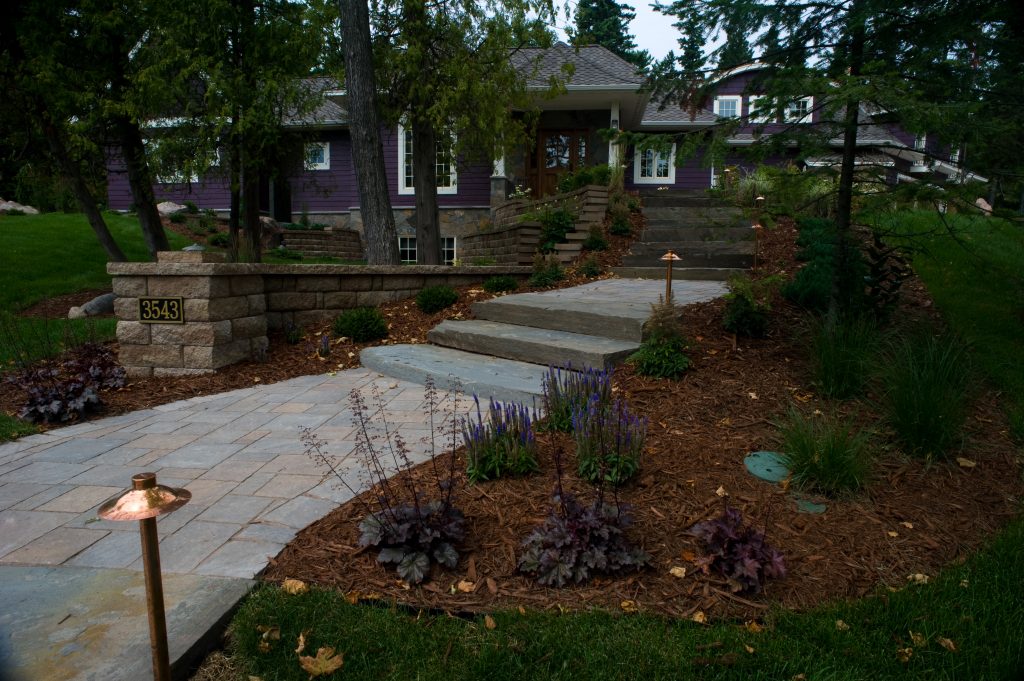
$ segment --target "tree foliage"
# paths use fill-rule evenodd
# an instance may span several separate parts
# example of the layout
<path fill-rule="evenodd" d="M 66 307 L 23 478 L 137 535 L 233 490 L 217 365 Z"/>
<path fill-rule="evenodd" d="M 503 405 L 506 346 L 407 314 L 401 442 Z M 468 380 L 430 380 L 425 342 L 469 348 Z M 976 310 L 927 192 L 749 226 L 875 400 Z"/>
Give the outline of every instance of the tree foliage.
<path fill-rule="evenodd" d="M 572 44 L 578 46 L 593 44 L 603 46 L 622 58 L 634 64 L 641 70 L 645 69 L 651 64 L 651 56 L 648 51 L 639 49 L 629 30 L 629 24 L 636 16 L 633 7 L 615 0 L 581 0 L 577 5 L 575 15 L 575 25 L 570 33 Z"/>

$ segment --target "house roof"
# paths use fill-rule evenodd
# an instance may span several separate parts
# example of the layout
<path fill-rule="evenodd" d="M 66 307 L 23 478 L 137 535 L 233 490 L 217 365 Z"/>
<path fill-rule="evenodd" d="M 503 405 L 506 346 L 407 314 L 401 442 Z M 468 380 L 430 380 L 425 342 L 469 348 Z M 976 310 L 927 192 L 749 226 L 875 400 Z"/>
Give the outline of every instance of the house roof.
<path fill-rule="evenodd" d="M 285 114 L 284 119 L 284 126 L 301 128 L 308 127 L 328 127 L 348 124 L 348 112 L 340 103 L 330 96 L 337 93 L 339 84 L 335 79 L 324 77 L 312 77 L 303 80 L 303 85 L 308 92 L 322 95 L 315 109 L 301 114 L 292 111 Z"/>
<path fill-rule="evenodd" d="M 576 48 L 558 41 L 550 48 L 525 48 L 515 51 L 512 56 L 512 62 L 519 71 L 527 76 L 528 88 L 547 88 L 552 77 L 562 78 L 566 75 L 562 67 L 571 64 L 573 68 L 572 76 L 568 78 L 567 86 L 569 90 L 590 88 L 615 90 L 619 89 L 636 91 L 645 80 L 632 65 L 604 47 L 595 45 Z"/>
<path fill-rule="evenodd" d="M 650 128 L 701 127 L 715 123 L 720 118 L 712 112 L 701 108 L 694 113 L 681 107 L 677 104 L 668 104 L 664 106 L 653 100 L 648 103 L 644 112 L 640 127 Z"/>

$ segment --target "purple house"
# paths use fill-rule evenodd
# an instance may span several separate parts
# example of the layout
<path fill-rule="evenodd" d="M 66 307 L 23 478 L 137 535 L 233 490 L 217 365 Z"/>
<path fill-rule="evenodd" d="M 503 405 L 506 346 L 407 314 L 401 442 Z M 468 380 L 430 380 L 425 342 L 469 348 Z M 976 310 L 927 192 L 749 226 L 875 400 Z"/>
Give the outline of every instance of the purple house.
<path fill-rule="evenodd" d="M 700 190 L 716 186 L 723 171 L 698 155 L 676 165 L 674 144 L 671 151 L 636 148 L 620 149 L 598 133 L 608 128 L 651 133 L 678 133 L 711 127 L 726 119 L 740 119 L 729 145 L 737 148 L 755 143 L 758 137 L 790 127 L 822 123 L 813 93 L 778 108 L 751 88 L 762 65 L 755 63 L 733 69 L 721 77 L 713 93 L 695 113 L 675 107 L 661 107 L 642 90 L 643 78 L 630 64 L 599 45 L 575 49 L 560 42 L 548 50 L 526 49 L 515 53 L 514 62 L 528 77 L 528 88 L 538 93 L 537 104 L 540 114 L 533 139 L 515 153 L 488 164 L 458 163 L 443 151 L 438 156 L 438 191 L 446 260 L 458 257 L 458 238 L 487 228 L 493 210 L 517 187 L 528 188 L 535 197 L 554 193 L 559 176 L 586 165 L 623 162 L 627 189 L 663 187 Z M 318 110 L 303 118 L 286 120 L 284 125 L 306 133 L 304 160 L 281 178 L 261 186 L 261 209 L 279 221 L 292 222 L 305 215 L 311 221 L 361 230 L 362 226 L 343 91 L 319 83 L 325 97 Z M 942 180 L 963 177 L 958 150 L 942 149 L 934 138 L 901 130 L 883 111 L 863 111 L 866 122 L 859 132 L 859 163 L 882 168 L 892 183 L 926 176 Z M 411 135 L 400 126 L 382 131 L 387 179 L 399 233 L 402 260 L 415 260 L 415 230 L 410 221 L 414 208 Z M 162 178 L 155 188 L 158 200 L 192 201 L 201 208 L 227 213 L 230 195 L 225 177 L 215 169 L 204 176 Z M 113 210 L 129 210 L 131 199 L 122 165 L 115 156 L 108 164 L 108 203 Z M 808 158 L 795 148 L 769 163 L 794 163 L 804 168 L 838 165 L 841 139 L 834 139 L 835 152 Z M 561 96 L 542 99 L 551 77 L 563 74 L 568 64 L 572 73 Z M 751 167 L 737 158 L 738 167 Z"/>

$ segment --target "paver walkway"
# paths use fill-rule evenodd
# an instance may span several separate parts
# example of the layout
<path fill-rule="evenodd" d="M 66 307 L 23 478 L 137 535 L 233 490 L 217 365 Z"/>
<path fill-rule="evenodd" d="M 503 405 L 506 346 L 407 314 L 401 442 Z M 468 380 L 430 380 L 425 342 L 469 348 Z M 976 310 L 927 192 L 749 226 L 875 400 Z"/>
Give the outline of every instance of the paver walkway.
<path fill-rule="evenodd" d="M 299 438 L 301 426 L 315 427 L 331 454 L 344 460 L 346 479 L 357 487 L 359 466 L 350 453 L 355 443 L 348 394 L 358 388 L 369 401 L 373 388 L 379 390 L 390 418 L 419 459 L 427 449 L 419 440 L 429 434 L 422 408 L 424 387 L 358 369 L 200 397 L 38 434 L 0 446 L 0 604 L 0 639 L 9 639 L 10 650 L 0 643 L 0 676 L 7 666 L 23 670 L 26 679 L 148 679 L 148 637 L 142 589 L 138 523 L 102 521 L 95 516 L 99 504 L 128 487 L 133 473 L 155 471 L 160 484 L 189 488 L 193 496 L 187 506 L 158 519 L 163 573 L 168 576 L 168 613 L 172 660 L 182 655 L 248 591 L 251 579 L 300 530 L 352 496 L 305 456 Z M 209 597 L 228 599 L 206 613 L 198 602 Z"/>

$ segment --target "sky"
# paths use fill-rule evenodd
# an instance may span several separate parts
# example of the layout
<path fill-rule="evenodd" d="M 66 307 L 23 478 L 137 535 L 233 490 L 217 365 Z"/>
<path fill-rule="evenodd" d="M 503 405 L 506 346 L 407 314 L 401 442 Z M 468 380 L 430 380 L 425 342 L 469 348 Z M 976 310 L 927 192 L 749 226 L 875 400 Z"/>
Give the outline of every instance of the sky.
<path fill-rule="evenodd" d="M 639 48 L 648 50 L 655 59 L 663 57 L 671 50 L 678 48 L 679 31 L 672 25 L 675 18 L 655 12 L 649 3 L 632 0 L 625 0 L 633 8 L 637 17 L 630 23 L 630 30 Z M 571 19 L 567 19 L 563 11 L 559 18 L 559 37 L 565 41 L 564 26 L 571 23 Z M 570 17 L 575 10 L 575 2 L 570 2 Z"/>

